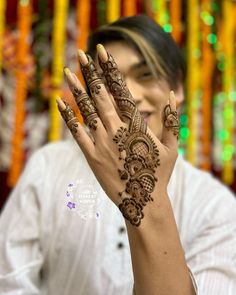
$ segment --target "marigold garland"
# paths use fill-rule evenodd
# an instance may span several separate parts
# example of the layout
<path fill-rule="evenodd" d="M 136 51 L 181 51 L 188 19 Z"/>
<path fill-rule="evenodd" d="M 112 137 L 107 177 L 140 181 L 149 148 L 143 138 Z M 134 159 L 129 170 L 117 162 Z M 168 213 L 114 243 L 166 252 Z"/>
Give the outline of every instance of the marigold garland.
<path fill-rule="evenodd" d="M 174 0 L 170 1 L 170 18 L 172 29 L 172 35 L 176 42 L 179 43 L 180 43 L 181 35 L 182 31 L 181 16 L 181 0 Z"/>
<path fill-rule="evenodd" d="M 187 63 L 188 65 L 187 82 L 186 88 L 187 92 L 187 104 L 189 135 L 187 143 L 187 158 L 192 164 L 197 165 L 197 141 L 198 139 L 197 128 L 199 109 L 199 91 L 200 73 L 200 69 L 199 65 L 200 61 L 200 50 L 199 46 L 200 42 L 199 37 L 199 10 L 195 8 L 198 7 L 198 0 L 189 0 L 187 10 L 188 19 L 190 20 L 188 23 L 188 28 L 187 51 Z"/>
<path fill-rule="evenodd" d="M 90 1 L 84 0 L 77 0 L 77 8 L 76 15 L 79 32 L 77 41 L 77 45 L 79 49 L 86 50 L 87 39 L 89 34 L 90 28 L 90 15 L 91 5 Z"/>
<path fill-rule="evenodd" d="M 206 170 L 210 170 L 211 166 L 211 115 L 212 117 L 211 108 L 211 103 L 213 95 L 212 88 L 208 86 L 211 85 L 213 75 L 214 65 L 215 65 L 213 55 L 212 47 L 208 40 L 211 33 L 211 23 L 206 19 L 210 18 L 212 12 L 211 5 L 208 0 L 202 0 L 201 8 L 202 16 L 201 28 L 202 36 L 202 46 L 201 50 L 202 54 L 201 65 L 202 70 L 204 67 L 208 70 L 202 71 L 201 78 L 202 100 L 201 107 L 202 117 L 202 121 L 201 146 L 202 160 L 200 164 L 202 168 Z"/>
<path fill-rule="evenodd" d="M 190 0 L 186 2 L 179 0 L 168 1 L 164 0 L 148 0 L 144 2 L 138 0 L 101 0 L 96 4 L 99 9 L 93 10 L 98 20 L 100 15 L 109 22 L 115 21 L 121 15 L 121 6 L 123 16 L 134 15 L 138 12 L 137 7 L 141 7 L 141 2 L 147 13 L 160 23 L 166 32 L 171 32 L 175 40 L 179 43 L 183 41 L 186 35 L 187 47 L 187 60 L 188 68 L 186 88 L 187 112 L 181 116 L 182 127 L 180 137 L 180 142 L 183 146 L 181 153 L 186 155 L 188 160 L 194 164 L 208 170 L 213 167 L 223 171 L 221 179 L 229 185 L 234 179 L 233 171 L 236 160 L 234 156 L 235 116 L 234 110 L 236 97 L 234 80 L 235 74 L 235 67 L 234 63 L 235 55 L 235 36 L 236 20 L 234 16 L 236 12 L 236 2 L 227 0 L 220 1 L 200 0 Z M 23 144 L 24 140 L 23 124 L 25 116 L 24 105 L 27 92 L 26 86 L 27 80 L 23 69 L 25 63 L 27 42 L 23 41 L 27 39 L 28 34 L 20 23 L 28 22 L 32 16 L 26 15 L 27 10 L 31 4 L 30 0 L 20 0 L 18 14 L 18 26 L 20 30 L 20 39 L 18 43 L 17 63 L 19 66 L 14 70 L 17 82 L 16 93 L 16 107 L 17 111 L 15 121 L 16 126 L 13 138 L 12 164 L 9 176 L 10 184 L 14 185 L 22 165 L 24 154 Z M 55 1 L 54 10 L 53 41 L 52 92 L 50 102 L 51 129 L 49 134 L 50 140 L 59 139 L 61 131 L 60 120 L 54 98 L 60 94 L 63 76 L 65 36 L 65 25 L 69 0 L 63 0 Z M 91 25 L 95 26 L 95 21 L 91 21 L 91 6 L 97 1 L 77 0 L 76 15 L 79 32 L 77 42 L 78 47 L 86 50 L 86 43 Z M 2 37 L 4 30 L 4 20 L 6 0 L 0 0 L 0 72 L 2 64 Z M 214 117 L 214 143 L 212 146 L 211 121 Z M 215 63 L 219 72 L 213 74 Z M 212 82 L 217 81 L 216 87 L 212 87 Z M 182 11 L 185 3 L 187 10 Z M 22 10 L 26 14 L 22 18 Z M 184 32 L 186 23 L 187 33 Z"/>
<path fill-rule="evenodd" d="M 3 41 L 5 26 L 5 14 L 6 6 L 6 2 L 5 0 L 1 0 L 0 3 L 0 78 L 1 76 L 1 71 L 3 59 Z"/>
<path fill-rule="evenodd" d="M 30 0 L 22 0 L 18 2 L 18 19 L 17 26 L 19 34 L 19 38 L 17 46 L 17 57 L 16 80 L 15 107 L 15 125 L 13 133 L 12 146 L 12 155 L 11 166 L 9 171 L 8 182 L 9 186 L 14 186 L 21 172 L 23 166 L 24 156 L 24 131 L 25 109 L 25 103 L 27 96 L 27 75 L 24 67 L 26 63 L 27 54 L 30 48 L 29 39 L 30 32 L 32 21 L 32 4 Z"/>
<path fill-rule="evenodd" d="M 223 169 L 222 178 L 225 183 L 230 184 L 233 182 L 234 176 L 233 162 L 234 150 L 234 122 L 235 118 L 234 109 L 234 103 L 233 99 L 231 95 L 234 89 L 234 82 L 235 78 L 234 65 L 235 58 L 234 53 L 235 31 L 235 24 L 234 5 L 232 1 L 223 1 L 224 33 L 223 49 L 225 57 L 225 67 L 222 78 L 223 80 L 223 90 L 225 94 L 224 106 L 223 115 L 224 124 L 224 128 L 227 133 L 227 138 L 226 136 L 223 142 Z"/>
<path fill-rule="evenodd" d="M 123 16 L 131 16 L 136 14 L 136 0 L 123 0 Z"/>
<path fill-rule="evenodd" d="M 120 8 L 121 10 L 120 3 L 121 5 L 120 0 L 107 0 L 107 22 L 109 23 L 117 20 L 120 16 Z"/>
<path fill-rule="evenodd" d="M 54 141 L 59 140 L 61 136 L 61 118 L 57 107 L 56 98 L 61 96 L 61 88 L 63 80 L 64 57 L 64 53 L 66 37 L 66 27 L 68 4 L 68 0 L 54 0 L 54 14 L 53 25 L 52 48 L 53 54 L 52 73 L 52 85 L 53 89 L 51 93 L 50 104 L 50 124 L 51 122 L 49 133 L 49 140 Z"/>
<path fill-rule="evenodd" d="M 153 5 L 154 14 L 154 18 L 159 24 L 165 28 L 165 26 L 168 22 L 169 18 L 169 13 L 167 7 L 167 2 L 165 0 L 161 0 L 157 1 L 153 0 L 152 7 Z"/>

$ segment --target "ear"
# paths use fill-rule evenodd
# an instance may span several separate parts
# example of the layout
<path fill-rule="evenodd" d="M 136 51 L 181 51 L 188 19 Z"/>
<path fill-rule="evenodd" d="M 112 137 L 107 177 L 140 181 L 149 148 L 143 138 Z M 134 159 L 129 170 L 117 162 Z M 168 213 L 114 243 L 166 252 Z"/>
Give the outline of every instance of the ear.
<path fill-rule="evenodd" d="M 176 103 L 177 109 L 178 110 L 180 109 L 184 100 L 184 88 L 182 83 L 180 82 L 179 82 L 176 89 L 174 91 L 176 99 Z"/>

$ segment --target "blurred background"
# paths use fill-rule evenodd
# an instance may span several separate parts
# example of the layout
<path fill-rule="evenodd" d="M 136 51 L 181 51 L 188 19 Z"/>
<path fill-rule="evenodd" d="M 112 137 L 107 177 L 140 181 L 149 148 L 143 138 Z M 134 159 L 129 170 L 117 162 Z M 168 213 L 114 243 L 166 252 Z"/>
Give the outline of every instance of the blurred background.
<path fill-rule="evenodd" d="M 32 152 L 49 142 L 67 138 L 70 135 L 64 126 L 56 107 L 55 97 L 60 96 L 69 100 L 71 96 L 63 80 L 63 66 L 68 66 L 74 71 L 78 72 L 76 52 L 77 48 L 86 49 L 86 41 L 88 34 L 99 26 L 116 20 L 120 17 L 138 14 L 146 14 L 160 23 L 165 31 L 171 34 L 183 51 L 187 65 L 187 79 L 185 85 L 186 100 L 181 117 L 180 153 L 195 166 L 211 172 L 236 193 L 236 160 L 235 156 L 236 130 L 235 104 L 236 98 L 236 1 L 228 0 L 99 0 L 54 0 L 0 0 L 0 197 L 0 209 L 13 189 L 27 160 Z M 74 107 L 81 121 L 78 108 Z"/>

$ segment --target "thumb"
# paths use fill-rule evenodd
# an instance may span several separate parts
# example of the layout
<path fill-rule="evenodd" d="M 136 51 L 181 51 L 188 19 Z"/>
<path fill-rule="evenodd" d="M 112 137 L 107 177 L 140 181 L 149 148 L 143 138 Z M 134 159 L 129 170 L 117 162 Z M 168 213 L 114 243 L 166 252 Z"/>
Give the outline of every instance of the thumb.
<path fill-rule="evenodd" d="M 174 92 L 175 91 L 170 91 L 169 102 L 165 107 L 163 111 L 163 127 L 162 142 L 168 147 L 172 149 L 178 147 L 178 141 L 180 129 L 179 124 L 179 120 L 178 115 L 176 109 L 176 98 Z"/>

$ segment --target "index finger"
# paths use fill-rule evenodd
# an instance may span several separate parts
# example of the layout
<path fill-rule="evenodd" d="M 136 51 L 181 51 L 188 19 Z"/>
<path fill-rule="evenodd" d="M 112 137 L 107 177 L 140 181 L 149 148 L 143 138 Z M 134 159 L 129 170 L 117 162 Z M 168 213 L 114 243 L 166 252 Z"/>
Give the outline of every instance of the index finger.
<path fill-rule="evenodd" d="M 98 58 L 100 66 L 103 71 L 107 84 L 109 90 L 113 96 L 116 103 L 119 109 L 122 118 L 125 122 L 129 123 L 130 131 L 135 132 L 142 131 L 144 134 L 146 131 L 146 124 L 143 119 L 128 88 L 124 79 L 118 68 L 117 64 L 111 54 L 109 54 L 101 44 L 98 44 L 97 47 L 98 54 Z"/>

